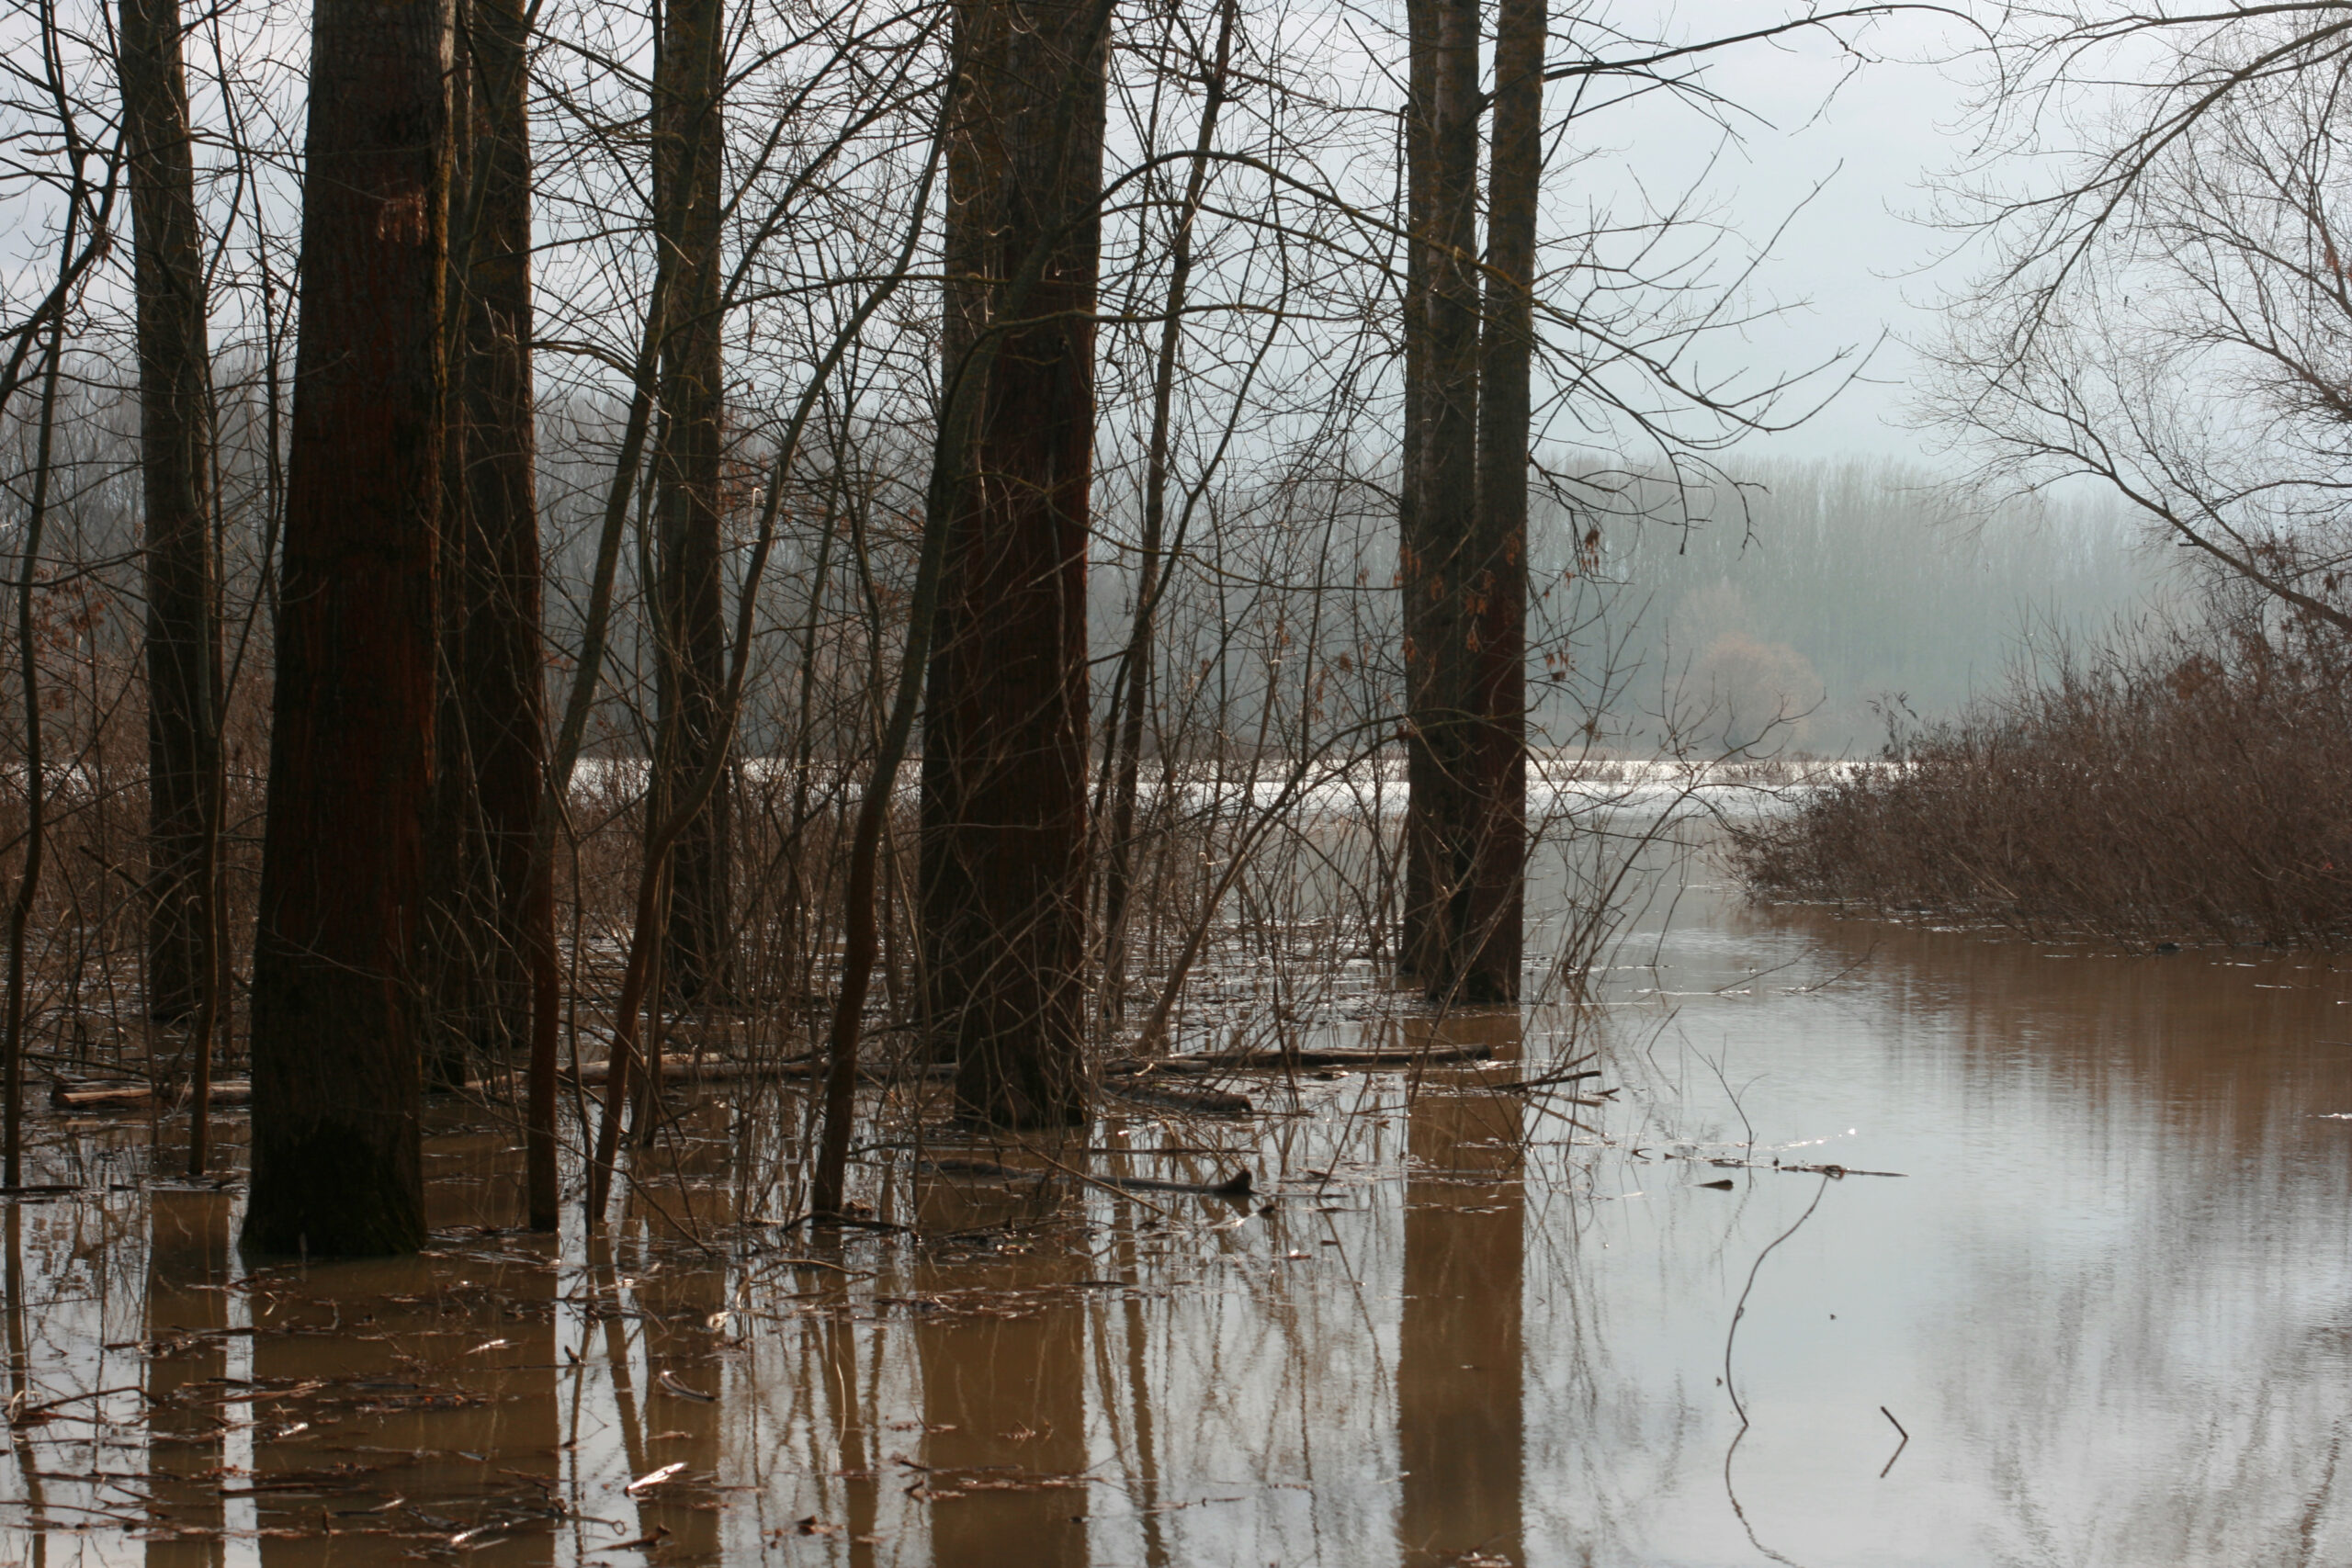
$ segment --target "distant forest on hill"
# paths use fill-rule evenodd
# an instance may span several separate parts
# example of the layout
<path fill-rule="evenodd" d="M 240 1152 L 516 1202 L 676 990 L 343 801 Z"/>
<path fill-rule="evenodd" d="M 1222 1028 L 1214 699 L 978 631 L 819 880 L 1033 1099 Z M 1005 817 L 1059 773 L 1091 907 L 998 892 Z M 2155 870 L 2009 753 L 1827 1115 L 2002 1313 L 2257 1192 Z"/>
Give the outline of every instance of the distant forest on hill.
<path fill-rule="evenodd" d="M 2171 564 L 2107 501 L 2023 502 L 1973 509 L 1927 469 L 1888 460 L 1764 462 L 1739 471 L 1746 488 L 1698 497 L 1693 521 L 1615 521 L 1602 527 L 1598 570 L 1578 604 L 1580 660 L 1608 659 L 1616 671 L 1609 708 L 1629 750 L 1661 741 L 1669 712 L 1700 750 L 1751 742 L 1784 706 L 1791 717 L 1777 733 L 1778 748 L 1830 754 L 1874 752 L 1887 738 L 1883 708 L 1894 701 L 1922 722 L 1950 716 L 2036 649 L 2118 628 L 2164 603 Z M 1557 512 L 1544 515 L 1537 570 L 1567 559 L 1566 525 Z M 1567 715 L 1545 711 L 1556 734 Z"/>

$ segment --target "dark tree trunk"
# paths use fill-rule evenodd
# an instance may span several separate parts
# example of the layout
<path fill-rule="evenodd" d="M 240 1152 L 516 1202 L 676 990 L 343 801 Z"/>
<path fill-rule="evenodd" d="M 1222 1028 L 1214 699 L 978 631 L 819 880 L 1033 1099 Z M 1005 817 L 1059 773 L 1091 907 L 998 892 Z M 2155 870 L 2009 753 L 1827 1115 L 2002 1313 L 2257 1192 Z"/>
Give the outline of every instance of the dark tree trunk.
<path fill-rule="evenodd" d="M 1528 598 L 1527 483 L 1537 208 L 1542 173 L 1541 108 L 1547 17 L 1544 0 L 1500 0 L 1488 185 L 1487 269 L 1479 380 L 1477 515 L 1466 581 L 1466 724 L 1462 798 L 1467 810 L 1453 931 L 1455 995 L 1473 1003 L 1515 1003 L 1520 997 L 1526 847 L 1525 623 Z"/>
<path fill-rule="evenodd" d="M 1425 357 L 1421 365 L 1419 482 L 1412 509 L 1413 536 L 1402 541 L 1409 729 L 1419 754 L 1408 753 L 1407 968 L 1437 1000 L 1454 996 L 1460 962 L 1458 902 L 1464 886 L 1468 845 L 1466 697 L 1469 629 L 1464 622 L 1465 591 L 1476 517 L 1479 297 L 1476 252 L 1478 102 L 1478 0 L 1431 0 L 1435 15 L 1428 190 L 1430 209 Z"/>
<path fill-rule="evenodd" d="M 423 1242 L 417 935 L 424 890 L 425 820 L 434 797 L 436 547 L 443 487 L 444 290 L 447 235 L 450 17 L 447 0 L 386 7 L 358 0 L 314 0 L 302 241 L 302 318 L 289 456 L 267 810 L 252 994 L 252 1175 L 243 1243 L 258 1252 L 356 1254 L 412 1251 Z"/>
<path fill-rule="evenodd" d="M 1408 802 L 1434 796 L 1430 748 L 1418 724 L 1429 639 L 1428 602 L 1420 561 L 1427 552 L 1421 505 L 1428 440 L 1431 244 L 1435 177 L 1434 129 L 1440 0 L 1407 0 L 1408 71 L 1403 136 L 1406 179 L 1406 280 L 1402 304 L 1403 398 L 1398 487 L 1398 584 L 1401 599 L 1401 662 L 1406 681 L 1407 721 L 1403 727 L 1408 803 L 1403 852 L 1405 881 L 1396 959 L 1399 977 L 1414 977 L 1428 960 L 1432 922 L 1432 863 L 1421 820 Z"/>
<path fill-rule="evenodd" d="M 148 1010 L 157 1019 L 178 1021 L 196 1016 L 205 991 L 211 913 L 209 846 L 219 776 L 219 715 L 221 660 L 217 570 L 209 506 L 211 456 L 207 293 L 194 185 L 193 153 L 176 0 L 120 0 L 119 72 L 128 132 L 140 389 L 149 737 L 149 836 Z"/>
<path fill-rule="evenodd" d="M 704 771 L 716 739 L 727 651 L 720 531 L 722 449 L 721 169 L 723 49 L 722 0 L 673 0 L 666 11 L 654 89 L 654 203 L 660 243 L 675 268 L 662 351 L 656 507 L 659 551 L 658 695 L 663 727 L 675 726 L 674 768 L 667 793 L 674 800 Z M 671 869 L 672 895 L 663 966 L 672 991 L 688 999 L 726 994 L 730 966 L 730 782 L 723 773 L 707 803 L 679 837 Z"/>
<path fill-rule="evenodd" d="M 533 972 L 553 960 L 551 868 L 533 855 L 533 834 L 545 781 L 545 698 L 540 649 L 541 581 L 535 479 L 534 395 L 530 358 L 529 181 L 526 16 L 517 0 L 466 0 L 459 37 L 459 158 L 453 196 L 449 310 L 455 330 L 448 439 L 453 468 L 443 541 L 443 670 L 436 883 L 442 897 L 434 957 L 440 994 L 441 1076 L 462 1079 L 467 1062 L 511 1066 L 516 1043 L 526 1037 Z"/>
<path fill-rule="evenodd" d="M 985 337 L 996 338 L 971 442 L 962 457 L 923 711 L 922 885 L 927 1014 L 935 1037 L 958 1063 L 957 1098 L 967 1115 L 1005 1125 L 1063 1124 L 1082 1115 L 1085 807 L 1087 694 L 1085 600 L 1093 415 L 1093 334 L 1108 9 L 1097 0 L 1045 0 L 1017 11 L 1003 0 L 965 0 L 957 17 L 961 64 L 950 159 L 944 371 L 951 389 Z"/>
<path fill-rule="evenodd" d="M 437 540 L 437 653 L 435 797 L 427 828 L 427 895 L 421 953 L 427 999 L 422 1036 L 426 1082 L 435 1088 L 462 1089 L 475 1065 L 475 1037 L 487 1021 L 493 955 L 487 949 L 493 933 L 492 897 L 476 791 L 464 685 L 468 581 L 474 530 L 469 494 L 469 289 L 465 274 L 471 257 L 469 194 L 474 166 L 473 0 L 452 0 L 454 66 L 449 78 L 449 209 L 444 321 L 447 330 L 443 439 L 444 482 Z"/>

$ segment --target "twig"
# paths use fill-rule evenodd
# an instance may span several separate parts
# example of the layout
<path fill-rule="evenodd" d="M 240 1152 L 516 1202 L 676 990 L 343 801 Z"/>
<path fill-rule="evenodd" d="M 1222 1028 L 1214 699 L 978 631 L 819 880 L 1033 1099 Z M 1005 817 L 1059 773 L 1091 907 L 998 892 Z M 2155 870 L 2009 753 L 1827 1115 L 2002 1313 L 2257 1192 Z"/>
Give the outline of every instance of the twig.
<path fill-rule="evenodd" d="M 1880 1407 L 1882 1413 L 1896 1429 L 1901 1438 L 1897 1448 L 1890 1457 L 1880 1473 L 1880 1479 L 1884 1479 L 1900 1455 L 1907 1447 L 1908 1432 L 1883 1404 Z"/>
<path fill-rule="evenodd" d="M 1065 1165 L 1040 1150 L 1031 1150 L 1044 1162 L 1085 1183 L 1098 1187 L 1114 1195 L 1131 1201 L 1172 1223 L 1172 1217 L 1168 1210 L 1128 1190 L 1107 1182 Z"/>
<path fill-rule="evenodd" d="M 1761 1251 L 1753 1264 L 1727 1331 L 1724 1358 L 1724 1385 L 1744 1432 L 1749 1422 L 1738 1395 L 1733 1371 L 1733 1351 L 1737 1328 L 1744 1314 L 1746 1304 L 1763 1261 L 1803 1225 L 1818 1205 L 1832 1178 L 1825 1174 L 1813 1200 L 1796 1221 Z"/>

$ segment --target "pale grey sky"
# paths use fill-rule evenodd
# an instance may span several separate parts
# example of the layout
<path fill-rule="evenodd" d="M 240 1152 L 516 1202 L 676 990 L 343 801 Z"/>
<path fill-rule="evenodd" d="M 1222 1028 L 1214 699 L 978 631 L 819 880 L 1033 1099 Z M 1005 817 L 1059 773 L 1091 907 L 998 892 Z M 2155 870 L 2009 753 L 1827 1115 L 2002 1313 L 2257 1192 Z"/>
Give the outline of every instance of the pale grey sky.
<path fill-rule="evenodd" d="M 1802 203 L 1757 278 L 1760 297 L 1791 307 L 1781 318 L 1750 329 L 1744 343 L 1717 342 L 1703 361 L 1728 369 L 1738 353 L 1758 372 L 1797 370 L 1836 348 L 1932 333 L 1937 288 L 1960 281 L 1966 263 L 1948 260 L 1951 238 L 1915 220 L 1931 203 L 1928 182 L 1963 156 L 1967 89 L 1956 74 L 1919 60 L 1953 51 L 1949 33 L 1924 21 L 1896 22 L 1865 35 L 1873 54 L 1897 57 L 1852 71 L 1853 61 L 1824 37 L 1804 34 L 1785 44 L 1747 44 L 1723 56 L 1709 78 L 1716 92 L 1752 113 L 1739 142 L 1725 148 L 1693 112 L 1662 102 L 1630 107 L 1594 122 L 1592 135 L 1615 152 L 1578 171 L 1580 178 L 1639 180 L 1654 193 L 1689 183 L 1720 148 L 1722 154 L 1709 185 L 1723 217 L 1758 243 Z M 1857 454 L 1926 457 L 1928 439 L 1898 422 L 1914 356 L 1900 341 L 1887 341 L 1871 360 L 1871 383 L 1852 387 L 1804 427 L 1747 448 L 1796 457 Z M 1764 8 L 1748 0 L 1710 0 L 1679 8 L 1680 30 L 1692 39 L 1756 26 Z"/>

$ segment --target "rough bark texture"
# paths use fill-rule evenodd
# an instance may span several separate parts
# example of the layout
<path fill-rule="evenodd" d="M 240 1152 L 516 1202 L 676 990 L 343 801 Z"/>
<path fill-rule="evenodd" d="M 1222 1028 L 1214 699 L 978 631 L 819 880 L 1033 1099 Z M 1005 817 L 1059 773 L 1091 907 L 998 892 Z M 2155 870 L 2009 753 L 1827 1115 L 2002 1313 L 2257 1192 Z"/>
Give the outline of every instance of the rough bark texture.
<path fill-rule="evenodd" d="M 935 1037 L 958 1063 L 957 1095 L 967 1115 L 1008 1125 L 1069 1122 L 1082 1113 L 1086 697 L 1085 596 L 1093 412 L 1092 321 L 1098 262 L 1107 8 L 1092 0 L 966 0 L 956 17 L 961 65 L 950 150 L 945 366 L 951 382 L 984 334 L 1000 334 L 954 508 L 924 707 L 922 883 L 927 1013 Z M 1043 272 L 1013 299 L 1008 287 L 1043 257 Z"/>
<path fill-rule="evenodd" d="M 1466 804 L 1466 669 L 1469 632 L 1464 619 L 1464 590 L 1476 519 L 1479 292 L 1476 261 L 1478 103 L 1478 0 L 1435 0 L 1430 144 L 1428 278 L 1420 397 L 1420 480 L 1413 505 L 1413 535 L 1401 541 L 1409 728 L 1417 751 L 1408 753 L 1407 942 L 1403 965 L 1434 998 L 1453 996 L 1459 969 L 1457 909 L 1471 815 Z"/>
<path fill-rule="evenodd" d="M 657 457 L 657 507 L 660 569 L 658 696 L 664 723 L 676 726 L 675 771 L 667 795 L 677 799 L 706 767 L 717 733 L 727 649 L 720 529 L 722 469 L 721 166 L 723 49 L 722 0 L 674 0 L 666 11 L 654 92 L 656 223 L 674 269 L 661 370 L 662 424 Z M 663 966 L 671 990 L 688 999 L 726 992 L 730 964 L 730 781 L 722 773 L 717 789 L 678 840 L 671 869 L 672 896 Z"/>
<path fill-rule="evenodd" d="M 365 0 L 315 0 L 304 193 L 301 326 L 289 457 L 267 812 L 252 992 L 253 1156 L 245 1247 L 269 1253 L 358 1254 L 413 1250 L 424 1238 L 420 1137 L 418 932 L 435 760 L 435 571 L 443 484 L 444 269 L 446 264 L 450 15 L 446 0 L 379 6 Z"/>
<path fill-rule="evenodd" d="M 218 704 L 222 671 L 216 560 L 208 504 L 211 461 L 207 302 L 177 0 L 121 0 L 119 67 L 128 135 L 139 363 L 149 735 L 149 909 L 147 1006 L 152 1016 L 171 1021 L 193 1018 L 202 997 L 206 958 L 208 844 L 219 775 Z"/>
<path fill-rule="evenodd" d="M 1542 165 L 1541 113 L 1546 22 L 1545 0 L 1500 0 L 1488 186 L 1487 268 L 1479 379 L 1477 514 L 1464 585 L 1466 727 L 1462 798 L 1468 814 L 1456 852 L 1453 940 L 1454 995 L 1474 1003 L 1512 1003 L 1520 998 L 1526 848 L 1525 623 L 1527 609 L 1527 481 L 1536 220 Z"/>
<path fill-rule="evenodd" d="M 533 836 L 545 771 L 545 701 L 540 639 L 542 591 L 535 479 L 534 394 L 529 349 L 532 321 L 526 16 L 517 0 L 465 0 L 458 37 L 461 155 L 454 186 L 449 309 L 456 327 L 448 435 L 452 470 L 443 536 L 443 671 L 435 884 L 440 892 L 434 957 L 439 1000 L 439 1073 L 462 1082 L 469 1065 L 506 1066 L 527 1033 L 532 966 L 552 943 L 551 867 L 534 862 Z"/>

